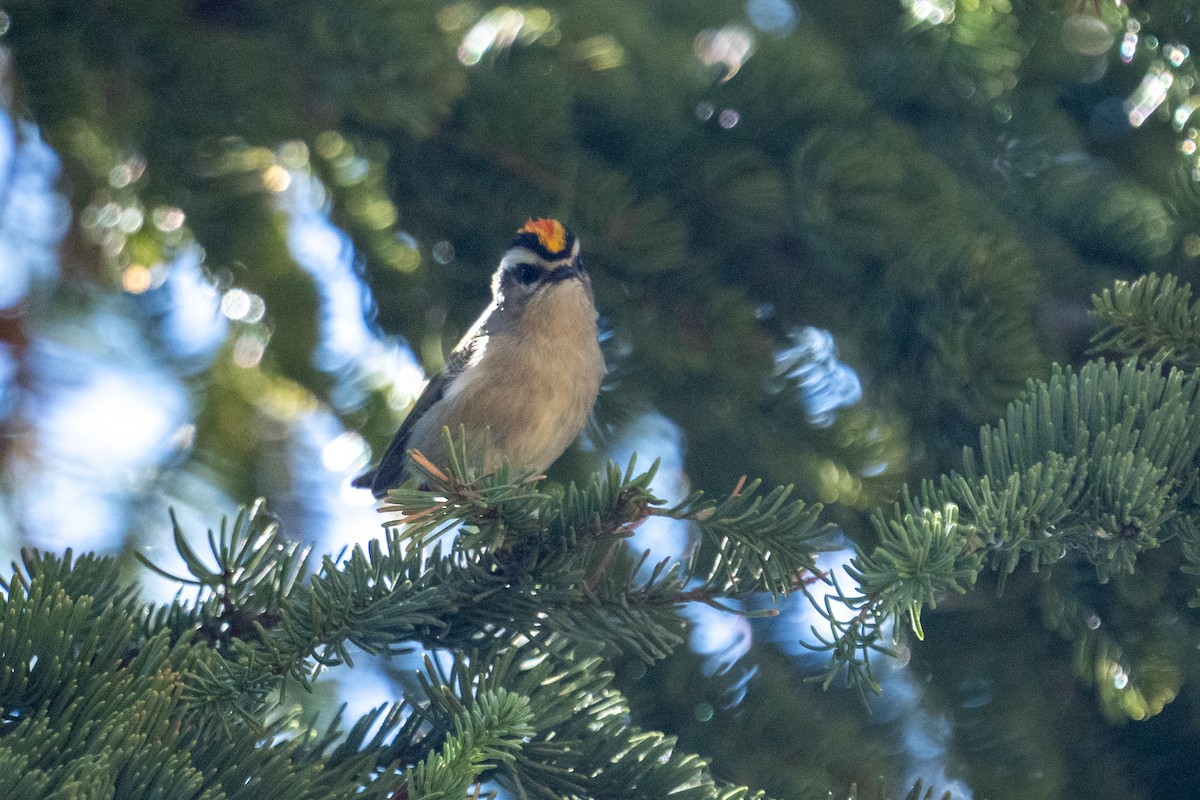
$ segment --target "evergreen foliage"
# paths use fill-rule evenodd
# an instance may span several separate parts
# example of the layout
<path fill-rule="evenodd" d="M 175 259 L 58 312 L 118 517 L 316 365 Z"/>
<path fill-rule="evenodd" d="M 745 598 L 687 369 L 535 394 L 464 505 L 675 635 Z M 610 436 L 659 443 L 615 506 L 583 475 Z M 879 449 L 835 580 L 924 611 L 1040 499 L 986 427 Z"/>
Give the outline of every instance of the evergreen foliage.
<path fill-rule="evenodd" d="M 157 368 L 178 384 L 189 408 L 177 442 L 121 482 L 128 509 L 211 502 L 187 481 L 213 485 L 240 503 L 267 494 L 288 535 L 257 505 L 203 539 L 171 520 L 185 575 L 147 564 L 184 588 L 175 603 L 148 603 L 132 584 L 128 559 L 27 553 L 0 586 L 0 796 L 81 798 L 464 797 L 496 782 L 516 797 L 809 797 L 898 795 L 924 767 L 896 745 L 913 732 L 868 726 L 847 709 L 908 663 L 925 713 L 941 713 L 949 772 L 927 776 L 930 786 L 958 779 L 980 797 L 1146 798 L 1200 793 L 1189 766 L 1200 734 L 1199 433 L 1200 306 L 1191 296 L 1200 244 L 1200 139 L 1194 120 L 1200 23 L 1194 0 L 1035 3 L 1024 0 L 551 1 L 510 7 L 441 0 L 121 0 L 12 0 L 0 14 L 0 140 L 46 149 L 46 197 L 67 207 L 61 226 L 20 226 L 16 167 L 0 186 L 0 271 L 28 256 L 7 246 L 40 235 L 60 266 L 0 310 L 0 527 L 34 504 L 45 352 L 62 343 Z M 431 372 L 483 303 L 498 249 L 526 216 L 559 215 L 580 234 L 603 318 L 609 375 L 590 448 L 575 448 L 546 479 L 502 470 L 488 476 L 461 450 L 448 466 L 416 462 L 427 489 L 401 488 L 388 500 L 399 520 L 371 544 L 334 557 L 297 541 L 323 525 L 300 467 L 280 454 L 305 420 L 321 414 L 374 447 L 386 443 L 404 406 L 390 359 L 330 349 L 332 290 L 293 239 L 302 214 L 328 215 L 377 329 L 401 336 Z M 322 679 L 419 646 L 431 655 L 403 699 L 358 718 L 319 725 L 294 708 Z M 689 485 L 736 488 L 719 500 L 698 493 L 665 503 L 650 490 L 654 472 L 604 465 L 606 440 L 649 409 L 679 428 Z M 225 312 L 224 342 L 205 354 L 168 348 L 175 276 L 190 258 L 211 295 L 259 304 L 256 314 Z M 737 617 L 753 635 L 748 696 L 720 707 L 738 669 L 688 652 L 683 611 L 697 603 Z M 826 329 L 861 379 L 861 401 L 810 402 L 825 360 L 799 344 L 808 325 Z M 664 560 L 627 547 L 638 524 L 681 521 L 693 539 L 682 557 Z M 778 622 L 807 602 L 816 609 L 818 666 L 795 655 L 796 635 Z M 853 544 L 846 572 L 822 566 L 838 529 Z M 61 505 L 62 528 L 104 512 L 75 501 Z M 121 514 L 130 551 L 144 543 L 142 516 Z M 1095 304 L 1094 361 L 1082 301 L 1103 286 Z M 908 800 L 937 796 L 921 782 Z"/>
<path fill-rule="evenodd" d="M 1182 369 L 1194 369 L 1200 365 L 1200 332 L 1196 328 L 1199 310 L 1193 301 L 1190 284 L 1180 284 L 1176 276 L 1168 274 L 1161 277 L 1151 273 L 1131 282 L 1120 281 L 1111 289 L 1105 289 L 1094 298 L 1095 314 L 1105 327 L 1096 337 L 1098 349 L 1115 350 L 1138 356 L 1151 354 Z"/>
<path fill-rule="evenodd" d="M 176 524 L 176 542 L 190 574 L 175 580 L 200 587 L 196 600 L 155 608 L 114 586 L 115 563 L 111 559 L 29 556 L 4 585 L 3 664 L 10 665 L 0 698 L 11 733 L 5 738 L 14 789 L 52 797 L 388 797 L 433 798 L 461 796 L 484 775 L 527 797 L 706 797 L 733 800 L 764 795 L 714 784 L 703 758 L 676 749 L 673 738 L 635 727 L 603 661 L 621 650 L 653 662 L 681 643 L 680 603 L 785 593 L 811 568 L 815 544 L 823 531 L 813 510 L 781 489 L 758 498 L 753 484 L 718 504 L 698 494 L 660 514 L 688 520 L 720 542 L 719 559 L 701 575 L 695 562 L 638 571 L 646 559 L 617 544 L 661 502 L 647 491 L 651 473 L 610 471 L 585 487 L 544 492 L 531 476 L 489 475 L 451 440 L 446 443 L 456 455 L 445 472 L 417 458 L 430 489 L 395 491 L 390 498 L 413 523 L 337 561 L 326 557 L 316 574 L 306 577 L 307 550 L 280 540 L 277 525 L 256 506 L 208 537 L 210 555 L 202 558 Z M 420 695 L 359 719 L 335 746 L 335 732 L 297 726 L 280 705 L 292 680 L 307 688 L 323 669 L 354 663 L 353 652 L 381 653 L 418 645 L 454 654 L 449 669 L 428 658 Z M 448 523 L 464 526 L 447 551 L 432 540 Z"/>
<path fill-rule="evenodd" d="M 622 651 L 653 662 L 680 646 L 678 605 L 806 591 L 806 581 L 818 578 L 819 510 L 789 499 L 786 487 L 759 497 L 757 481 L 716 503 L 698 494 L 667 510 L 648 488 L 654 473 L 609 470 L 585 486 L 543 489 L 535 475 L 490 474 L 446 432 L 450 463 L 444 470 L 413 454 L 424 489 L 396 489 L 386 510 L 401 514 L 385 540 L 340 560 L 328 559 L 307 579 L 308 551 L 280 540 L 276 524 L 256 506 L 208 537 L 211 568 L 176 523 L 176 545 L 191 575 L 174 579 L 200 588 L 197 600 L 154 609 L 117 584 L 110 558 L 30 555 L 3 584 L 1 700 L 9 732 L 1 741 L 9 791 L 49 797 L 286 797 L 460 797 L 485 776 L 526 797 L 663 797 L 689 785 L 688 796 L 729 799 L 763 795 L 714 785 L 702 758 L 676 750 L 673 739 L 629 725 L 627 706 L 603 663 Z M 822 643 L 832 656 L 826 684 L 844 667 L 852 680 L 873 687 L 869 655 L 902 620 L 923 638 L 922 611 L 973 586 L 985 565 L 1008 575 L 1026 558 L 1033 572 L 1077 553 L 1092 564 L 1100 581 L 1133 572 L 1142 552 L 1177 542 L 1183 573 L 1200 574 L 1195 487 L 1200 435 L 1200 377 L 1164 367 L 1161 360 L 1119 366 L 1099 360 L 1031 384 L 997 424 L 982 429 L 979 450 L 964 450 L 964 470 L 928 482 L 873 519 L 879 543 L 852 561 L 853 590 L 839 590 L 821 607 L 835 635 Z M 339 744 L 279 712 L 289 679 L 307 687 L 326 668 L 353 664 L 353 650 L 380 654 L 416 644 L 454 654 L 448 669 L 427 657 L 420 694 L 358 720 Z M 712 559 L 691 558 L 642 572 L 646 557 L 617 544 L 652 513 L 689 521 L 715 545 Z M 1121 649 L 1106 635 L 1089 643 L 1109 659 Z M 1130 315 L 1153 320 L 1155 304 L 1139 304 Z M 455 531 L 447 550 L 437 541 Z"/>
<path fill-rule="evenodd" d="M 982 428 L 979 450 L 964 450 L 964 470 L 922 483 L 917 493 L 873 517 L 879 544 L 855 557 L 850 573 L 858 585 L 839 599 L 859 612 L 848 621 L 828 604 L 825 614 L 838 636 L 825 644 L 835 657 L 832 669 L 846 664 L 853 678 L 871 678 L 854 659 L 880 647 L 881 628 L 905 622 L 922 638 L 921 613 L 948 593 L 967 591 L 987 563 L 1000 574 L 1000 586 L 1025 556 L 1032 571 L 1051 566 L 1071 553 L 1084 557 L 1102 583 L 1119 573 L 1132 574 L 1141 552 L 1174 540 L 1184 558 L 1183 572 L 1195 572 L 1196 457 L 1200 450 L 1200 378 L 1153 362 L 1141 365 L 1131 361 L 1119 367 L 1098 359 L 1077 372 L 1057 367 L 1048 382 L 1033 382 L 996 425 Z"/>

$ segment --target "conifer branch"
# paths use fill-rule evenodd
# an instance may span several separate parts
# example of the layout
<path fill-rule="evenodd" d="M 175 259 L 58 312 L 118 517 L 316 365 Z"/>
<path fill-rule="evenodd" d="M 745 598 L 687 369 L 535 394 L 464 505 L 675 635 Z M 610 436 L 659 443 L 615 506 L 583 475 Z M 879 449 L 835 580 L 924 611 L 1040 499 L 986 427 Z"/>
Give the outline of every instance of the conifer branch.
<path fill-rule="evenodd" d="M 170 580 L 200 588 L 205 601 L 196 605 L 185 624 L 196 628 L 200 639 L 223 646 L 235 641 L 254 637 L 256 627 L 273 628 L 279 621 L 275 610 L 302 578 L 308 574 L 311 549 L 282 540 L 276 520 L 264 512 L 261 500 L 239 512 L 231 529 L 223 519 L 219 531 L 208 530 L 207 540 L 214 567 L 209 567 L 204 558 L 193 549 L 172 511 L 172 530 L 176 548 L 191 577 L 177 576 L 156 565 L 139 552 L 134 556 L 150 570 Z"/>
<path fill-rule="evenodd" d="M 1193 302 L 1191 284 L 1181 283 L 1173 274 L 1161 276 L 1151 272 L 1131 282 L 1118 280 L 1113 287 L 1093 296 L 1093 315 L 1101 321 L 1103 328 L 1093 336 L 1094 350 L 1098 352 L 1111 350 L 1130 355 L 1162 360 L 1188 370 L 1200 366 L 1200 301 Z"/>
<path fill-rule="evenodd" d="M 715 783 L 703 758 L 677 750 L 674 738 L 628 725 L 628 707 L 622 695 L 611 686 L 613 676 L 590 645 L 556 640 L 543 650 L 530 645 L 471 652 L 443 670 L 428 662 L 420 683 L 428 701 L 413 709 L 431 729 L 430 743 L 452 730 L 455 720 L 477 708 L 481 697 L 502 691 L 524 698 L 528 704 L 531 730 L 514 758 L 495 758 L 492 777 L 530 797 L 611 797 L 655 799 L 671 795 L 687 785 L 691 795 L 704 800 L 746 800 L 763 797 L 762 793 Z"/>
<path fill-rule="evenodd" d="M 434 800 L 465 796 L 469 785 L 476 781 L 481 771 L 500 762 L 511 762 L 523 739 L 533 734 L 531 709 L 526 699 L 502 689 L 477 693 L 471 706 L 454 716 L 452 733 L 445 737 L 439 749 L 431 753 L 406 775 L 407 795 L 408 800 Z"/>
<path fill-rule="evenodd" d="M 776 601 L 794 591 L 805 575 L 819 574 L 814 558 L 823 549 L 822 540 L 831 528 L 817 521 L 823 507 L 789 499 L 793 486 L 778 487 L 765 495 L 758 495 L 762 481 L 756 480 L 746 485 L 744 475 L 727 499 L 720 502 L 707 499 L 703 492 L 697 492 L 673 508 L 661 510 L 650 509 L 648 513 L 691 521 L 716 552 L 712 565 L 703 578 L 705 589 L 724 596 L 742 596 L 755 592 L 769 592 Z"/>
<path fill-rule="evenodd" d="M 307 583 L 294 580 L 301 553 L 276 542 L 274 527 L 255 528 L 256 509 L 209 539 L 216 569 L 192 552 L 182 531 L 176 530 L 185 562 L 203 593 L 194 613 L 176 618 L 174 630 L 196 629 L 201 640 L 213 641 L 212 630 L 219 630 L 223 647 L 251 647 L 257 655 L 238 660 L 238 670 L 253 662 L 250 674 L 216 673 L 197 685 L 216 703 L 235 685 L 246 691 L 283 674 L 306 685 L 322 668 L 353 662 L 353 648 L 379 654 L 416 640 L 432 647 L 460 647 L 484 637 L 519 636 L 537 644 L 552 635 L 602 642 L 608 648 L 650 661 L 662 659 L 683 641 L 679 605 L 696 599 L 721 608 L 720 598 L 740 599 L 762 591 L 778 597 L 796 590 L 800 581 L 817 574 L 813 560 L 826 528 L 816 522 L 819 509 L 790 498 L 787 486 L 760 496 L 758 482 L 739 487 L 722 503 L 697 493 L 672 509 L 662 509 L 649 489 L 656 465 L 643 473 L 612 466 L 587 485 L 546 492 L 532 475 L 511 475 L 506 466 L 487 474 L 480 460 L 447 434 L 448 463 L 442 470 L 418 455 L 413 462 L 424 488 L 404 487 L 391 493 L 389 507 L 411 521 L 407 526 L 388 525 L 384 539 L 354 550 L 338 562 L 327 558 Z M 659 563 L 642 572 L 649 555 L 616 546 L 652 512 L 691 522 L 714 544 L 714 562 Z M 456 536 L 443 547 L 433 540 L 457 524 Z M 258 596 L 251 587 L 274 587 Z"/>
<path fill-rule="evenodd" d="M 870 653 L 883 651 L 886 631 L 897 641 L 902 623 L 922 638 L 921 613 L 946 594 L 967 591 L 987 564 L 1002 577 L 1014 571 L 1025 556 L 1034 572 L 1073 554 L 1089 562 L 1102 583 L 1114 575 L 1132 573 L 1139 554 L 1177 537 L 1183 544 L 1187 570 L 1194 566 L 1197 460 L 1200 449 L 1200 375 L 1128 363 L 1119 367 L 1100 360 L 1075 371 L 1057 367 L 1048 381 L 1034 381 L 997 424 L 981 429 L 979 450 L 964 450 L 964 471 L 923 483 L 915 497 L 906 490 L 901 504 L 872 518 L 879 542 L 868 552 L 858 552 L 847 571 L 858 586 L 847 594 L 839 586 L 822 610 L 832 634 L 819 634 L 816 649 L 830 653 L 830 668 L 820 677 L 827 684 L 843 672 L 859 688 L 878 688 L 870 672 Z"/>

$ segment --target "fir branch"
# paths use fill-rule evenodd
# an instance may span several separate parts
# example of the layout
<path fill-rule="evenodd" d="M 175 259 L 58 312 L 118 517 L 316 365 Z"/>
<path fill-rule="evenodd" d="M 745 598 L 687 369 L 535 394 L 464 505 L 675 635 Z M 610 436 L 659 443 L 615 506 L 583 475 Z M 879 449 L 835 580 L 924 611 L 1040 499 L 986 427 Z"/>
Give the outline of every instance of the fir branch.
<path fill-rule="evenodd" d="M 431 753 L 406 775 L 407 797 L 411 800 L 439 800 L 464 796 L 469 785 L 475 782 L 481 772 L 503 762 L 513 761 L 523 739 L 533 734 L 531 711 L 527 699 L 502 689 L 477 693 L 470 708 L 465 708 L 453 718 L 453 732 L 445 737 L 438 751 Z"/>
<path fill-rule="evenodd" d="M 668 580 L 639 581 L 628 556 L 601 558 L 656 501 L 647 489 L 654 471 L 635 475 L 632 465 L 623 473 L 614 466 L 586 487 L 546 492 L 509 480 L 506 468 L 484 475 L 461 454 L 444 473 L 436 467 L 425 472 L 437 489 L 405 490 L 391 495 L 403 512 L 438 507 L 416 524 L 428 530 L 454 520 L 474 522 L 474 531 L 451 544 L 449 553 L 424 543 L 428 537 L 389 526 L 384 540 L 353 550 L 342 561 L 324 560 L 318 573 L 302 585 L 294 579 L 300 551 L 278 544 L 273 527 L 257 538 L 249 536 L 253 512 L 209 538 L 217 569 L 208 568 L 188 546 L 183 531 L 175 530 L 193 579 L 203 590 L 194 613 L 174 616 L 173 628 L 194 626 L 203 640 L 214 641 L 205 631 L 220 630 L 225 648 L 247 641 L 262 650 L 254 661 L 259 676 L 220 674 L 199 682 L 199 689 L 218 705 L 236 687 L 259 686 L 265 675 L 286 675 L 305 684 L 322 668 L 352 662 L 351 647 L 378 654 L 415 639 L 432 646 L 457 646 L 484 636 L 520 635 L 537 642 L 553 631 L 603 641 L 615 652 L 628 652 L 649 662 L 662 658 L 682 641 L 675 596 L 685 580 L 672 570 Z M 265 593 L 257 606 L 241 593 L 254 586 L 282 587 Z M 586 578 L 598 562 L 606 563 L 600 582 Z M 245 627 L 233 624 L 254 610 Z"/>
<path fill-rule="evenodd" d="M 148 569 L 176 583 L 199 586 L 202 598 L 187 621 L 198 632 L 200 639 L 227 648 L 233 641 L 253 638 L 257 627 L 269 629 L 279 623 L 277 609 L 283 600 L 310 571 L 309 562 L 312 549 L 282 540 L 277 521 L 264 512 L 262 499 L 240 511 L 231 528 L 223 518 L 218 532 L 208 531 L 207 540 L 214 567 L 210 568 L 203 557 L 193 549 L 172 510 L 172 530 L 176 548 L 191 577 L 177 576 L 156 565 L 139 552 L 133 554 Z"/>
<path fill-rule="evenodd" d="M 859 688 L 878 688 L 870 672 L 869 653 L 882 650 L 882 633 L 890 628 L 894 639 L 902 622 L 922 638 L 921 613 L 948 593 L 961 593 L 974 583 L 989 554 L 992 568 L 1004 575 L 1014 570 L 1026 554 L 1034 571 L 1076 553 L 1092 565 L 1100 582 L 1132 571 L 1139 554 L 1189 530 L 1178 521 L 1182 512 L 1195 513 L 1193 496 L 1200 443 L 1200 375 L 1128 363 L 1120 367 L 1097 360 L 1076 372 L 1056 367 L 1049 381 L 1033 382 L 996 425 L 982 428 L 978 451 L 964 450 L 964 472 L 925 482 L 915 497 L 907 492 L 890 513 L 879 512 L 872 518 L 879 541 L 870 552 L 858 552 L 848 571 L 858 586 L 850 594 L 838 589 L 822 612 L 832 632 L 819 635 L 817 648 L 830 654 L 830 667 L 821 677 L 827 684 L 842 672 Z"/>
<path fill-rule="evenodd" d="M 846 594 L 835 575 L 830 575 L 830 583 L 832 590 L 821 600 L 806 592 L 810 602 L 828 626 L 826 631 L 812 626 L 811 633 L 815 643 L 811 644 L 802 640 L 801 645 L 807 649 L 828 654 L 829 659 L 825 667 L 807 680 L 821 683 L 826 690 L 841 676 L 847 685 L 857 690 L 865 703 L 867 689 L 877 694 L 882 691 L 882 687 L 874 677 L 872 667 L 872 654 L 894 655 L 893 651 L 882 644 L 884 628 L 888 620 L 888 613 L 879 598 L 869 598 L 859 594 Z"/>
<path fill-rule="evenodd" d="M 1118 280 L 1113 287 L 1093 296 L 1093 316 L 1100 320 L 1103 327 L 1093 337 L 1093 350 L 1097 352 L 1109 350 L 1172 363 L 1184 369 L 1200 367 L 1200 300 L 1193 302 L 1191 286 L 1170 274 L 1161 277 L 1152 272 L 1131 282 Z"/>
<path fill-rule="evenodd" d="M 0 607 L 0 700 L 5 712 L 0 759 L 0 795 L 40 797 L 137 797 L 183 800 L 198 797 L 256 797 L 265 800 L 381 800 L 397 787 L 400 777 L 377 772 L 384 741 L 401 727 L 399 714 L 384 716 L 377 734 L 361 750 L 366 730 L 361 720 L 342 747 L 323 760 L 293 735 L 291 716 L 277 714 L 273 703 L 258 702 L 247 725 L 229 724 L 230 710 L 263 692 L 231 682 L 230 676 L 254 674 L 255 649 L 240 642 L 225 655 L 163 629 L 145 640 L 128 607 L 110 604 L 98 609 L 90 595 L 68 595 L 63 586 L 79 585 L 85 576 L 97 577 L 90 560 L 81 558 L 82 576 L 74 578 L 65 560 L 52 567 L 48 558 L 26 559 L 35 575 L 17 573 L 3 582 Z M 225 688 L 229 702 L 217 702 L 202 688 L 205 674 Z M 217 671 L 229 667 L 224 678 Z"/>
<path fill-rule="evenodd" d="M 446 531 L 449 525 L 463 525 L 454 547 L 461 549 L 502 549 L 511 538 L 532 535 L 540 529 L 539 521 L 546 515 L 542 505 L 552 500 L 551 496 L 536 491 L 536 483 L 544 477 L 530 472 L 513 474 L 506 463 L 494 471 L 487 471 L 484 458 L 490 435 L 486 430 L 483 443 L 475 452 L 468 451 L 465 427 L 459 426 L 457 440 L 447 428 L 443 428 L 443 444 L 448 460 L 445 471 L 432 463 L 419 451 L 411 452 L 411 461 L 416 477 L 413 482 L 418 488 L 401 487 L 388 492 L 389 504 L 380 508 L 383 513 L 399 512 L 398 518 L 385 524 L 399 531 L 401 537 L 419 545 Z"/>
<path fill-rule="evenodd" d="M 830 530 L 830 526 L 818 522 L 822 507 L 818 505 L 809 506 L 800 500 L 789 500 L 793 486 L 778 487 L 765 495 L 757 495 L 762 481 L 755 480 L 747 486 L 744 475 L 729 496 L 719 503 L 706 498 L 703 492 L 697 492 L 672 509 L 647 509 L 648 514 L 692 521 L 716 553 L 712 566 L 704 577 L 704 590 L 722 595 L 739 597 L 766 591 L 776 600 L 795 590 L 805 575 L 819 574 L 813 558 L 822 549 L 821 540 Z"/>
<path fill-rule="evenodd" d="M 14 573 L 10 581 L 0 577 L 0 591 L 9 596 L 17 585 L 27 592 L 33 581 L 41 578 L 46 584 L 58 584 L 69 597 L 76 598 L 89 597 L 94 607 L 102 609 L 109 605 L 131 610 L 137 606 L 136 588 L 121 582 L 114 558 L 87 554 L 76 557 L 70 547 L 61 555 L 54 555 L 26 549 L 21 552 L 21 564 L 13 564 Z"/>
<path fill-rule="evenodd" d="M 1196 577 L 1192 582 L 1200 584 L 1200 526 L 1195 517 L 1190 515 L 1177 517 L 1172 523 L 1173 531 L 1178 537 L 1182 554 L 1184 558 L 1184 564 L 1180 567 L 1182 573 Z M 1188 604 L 1192 608 L 1200 607 L 1200 585 L 1199 584 Z"/>
<path fill-rule="evenodd" d="M 438 547 L 426 554 L 421 548 L 409 549 L 389 531 L 385 545 L 373 540 L 365 551 L 357 547 L 340 563 L 325 557 L 319 572 L 304 586 L 293 592 L 279 609 L 280 626 L 262 637 L 278 662 L 280 671 L 305 682 L 322 666 L 354 663 L 349 648 L 354 645 L 369 653 L 387 652 L 399 643 L 412 639 L 419 628 L 438 628 L 447 625 L 447 616 L 458 607 L 460 597 L 436 582 L 437 571 L 430 568 L 442 559 Z"/>
<path fill-rule="evenodd" d="M 948 503 L 942 509 L 916 508 L 906 495 L 905 504 L 911 510 L 903 511 L 898 504 L 889 517 L 877 513 L 872 519 L 878 538 L 878 544 L 870 554 L 861 553 L 853 559 L 847 573 L 862 586 L 878 587 L 873 597 L 880 607 L 897 616 L 906 616 L 914 633 L 922 639 L 921 612 L 923 608 L 936 608 L 938 598 L 948 592 L 963 593 L 973 584 L 982 566 L 982 557 L 965 538 L 958 522 L 958 507 Z"/>
<path fill-rule="evenodd" d="M 428 702 L 415 709 L 431 728 L 431 743 L 455 730 L 455 721 L 478 707 L 481 697 L 504 690 L 527 700 L 532 730 L 512 758 L 498 758 L 491 776 L 521 796 L 551 800 L 564 797 L 641 798 L 651 800 L 674 795 L 687 786 L 687 796 L 702 800 L 747 800 L 763 798 L 763 794 L 714 782 L 703 759 L 677 749 L 674 738 L 628 725 L 629 709 L 622 695 L 611 687 L 613 675 L 603 667 L 594 647 L 555 639 L 544 648 L 528 645 L 472 652 L 444 670 L 428 662 L 420 681 Z"/>
<path fill-rule="evenodd" d="M 537 539 L 543 546 L 556 543 L 565 548 L 596 539 L 621 537 L 644 517 L 648 506 L 663 503 L 648 490 L 657 468 L 657 461 L 644 473 L 635 474 L 636 455 L 624 473 L 611 463 L 602 476 L 582 488 L 571 484 L 561 492 L 541 490 L 537 484 L 544 477 L 529 472 L 514 474 L 506 463 L 489 472 L 484 461 L 485 445 L 473 453 L 468 450 L 465 431 L 461 426 L 456 437 L 443 428 L 444 448 L 449 455 L 445 470 L 434 465 L 417 450 L 410 458 L 417 477 L 412 483 L 388 493 L 389 504 L 379 510 L 400 515 L 386 524 L 402 539 L 422 544 L 458 525 L 453 550 L 494 552 L 524 547 Z"/>
<path fill-rule="evenodd" d="M 555 491 L 535 487 L 526 475 L 513 478 L 504 466 L 492 474 L 448 437 L 449 464 L 443 470 L 418 457 L 413 460 L 425 489 L 406 488 L 390 493 L 391 509 L 412 522 L 409 528 L 389 527 L 385 542 L 352 551 L 341 564 L 326 560 L 319 574 L 281 612 L 281 628 L 269 638 L 282 670 L 305 682 L 317 668 L 349 661 L 351 644 L 370 652 L 381 652 L 415 638 L 431 646 L 458 646 L 485 636 L 519 635 L 536 642 L 553 633 L 603 642 L 613 653 L 624 652 L 650 662 L 662 658 L 682 642 L 677 606 L 689 600 L 683 588 L 697 578 L 698 563 L 654 567 L 648 580 L 637 577 L 646 557 L 616 547 L 640 521 L 654 513 L 692 521 L 718 546 L 716 564 L 705 568 L 698 588 L 714 604 L 717 596 L 743 597 L 763 591 L 782 596 L 815 569 L 813 558 L 826 528 L 815 523 L 819 509 L 791 499 L 785 486 L 760 497 L 758 481 L 718 504 L 697 494 L 670 510 L 655 510 L 659 500 L 648 490 L 655 469 L 636 474 L 633 460 L 624 471 L 613 465 L 586 485 Z M 466 525 L 446 554 L 425 545 L 436 532 L 457 521 Z"/>

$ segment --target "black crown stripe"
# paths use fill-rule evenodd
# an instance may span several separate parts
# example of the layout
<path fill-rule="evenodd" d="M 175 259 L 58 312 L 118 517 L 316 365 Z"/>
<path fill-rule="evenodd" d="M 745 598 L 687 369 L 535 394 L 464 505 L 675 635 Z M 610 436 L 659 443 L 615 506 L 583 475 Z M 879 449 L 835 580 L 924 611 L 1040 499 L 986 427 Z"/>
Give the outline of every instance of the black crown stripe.
<path fill-rule="evenodd" d="M 531 232 L 524 232 L 517 235 L 509 247 L 523 247 L 548 260 L 558 260 L 570 254 L 576 238 L 573 233 L 568 230 L 564 242 L 564 247 L 561 251 L 553 252 L 547 249 L 541 242 L 536 234 Z"/>

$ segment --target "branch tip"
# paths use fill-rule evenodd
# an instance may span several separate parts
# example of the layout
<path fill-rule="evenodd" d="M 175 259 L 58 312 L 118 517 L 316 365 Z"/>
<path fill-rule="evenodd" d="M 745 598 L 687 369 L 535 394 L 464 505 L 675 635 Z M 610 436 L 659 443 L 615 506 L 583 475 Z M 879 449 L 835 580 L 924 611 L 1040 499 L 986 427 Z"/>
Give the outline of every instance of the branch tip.
<path fill-rule="evenodd" d="M 413 449 L 410 454 L 411 460 L 429 474 L 430 476 L 443 483 L 449 483 L 450 479 L 418 449 Z"/>

